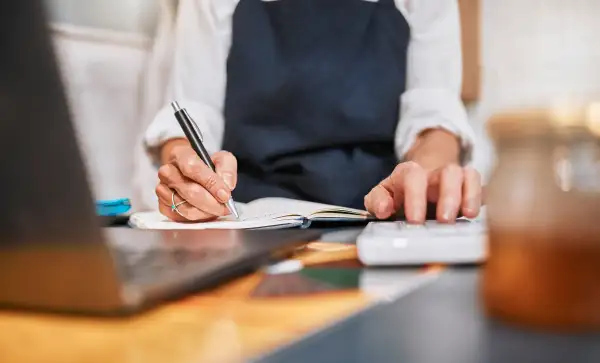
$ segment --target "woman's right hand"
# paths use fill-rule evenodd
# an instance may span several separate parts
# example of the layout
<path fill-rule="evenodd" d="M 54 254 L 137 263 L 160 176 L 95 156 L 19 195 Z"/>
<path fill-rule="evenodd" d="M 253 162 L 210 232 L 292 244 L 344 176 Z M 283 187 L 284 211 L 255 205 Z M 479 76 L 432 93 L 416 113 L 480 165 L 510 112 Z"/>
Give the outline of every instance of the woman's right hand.
<path fill-rule="evenodd" d="M 162 147 L 161 156 L 163 164 L 158 171 L 160 182 L 156 189 L 160 213 L 172 220 L 180 222 L 188 222 L 209 221 L 230 214 L 225 204 L 231 196 L 231 191 L 235 188 L 237 180 L 237 160 L 230 152 L 220 151 L 211 156 L 216 168 L 216 173 L 211 170 L 198 156 L 186 140 L 173 140 L 168 142 Z M 177 211 L 172 208 L 173 197 L 177 207 Z"/>

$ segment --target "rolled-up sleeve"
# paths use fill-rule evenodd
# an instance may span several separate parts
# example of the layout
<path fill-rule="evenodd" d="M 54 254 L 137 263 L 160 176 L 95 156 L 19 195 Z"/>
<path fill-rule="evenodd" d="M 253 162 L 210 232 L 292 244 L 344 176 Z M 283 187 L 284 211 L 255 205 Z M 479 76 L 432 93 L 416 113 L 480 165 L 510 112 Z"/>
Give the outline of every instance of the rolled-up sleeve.
<path fill-rule="evenodd" d="M 231 40 L 231 18 L 238 0 L 161 0 L 165 10 L 161 14 L 162 23 L 153 51 L 154 62 L 150 62 L 146 71 L 146 80 L 143 90 L 144 106 L 142 123 L 145 129 L 140 131 L 140 142 L 135 151 L 135 171 L 132 183 L 134 188 L 133 202 L 135 210 L 147 210 L 156 209 L 158 204 L 154 189 L 158 182 L 157 169 L 160 163 L 159 152 L 161 146 L 170 139 L 185 137 L 174 116 L 169 102 L 176 100 L 194 119 L 203 133 L 205 146 L 211 153 L 217 151 L 221 148 L 224 129 L 223 108 L 226 83 L 226 62 Z"/>
<path fill-rule="evenodd" d="M 228 50 L 230 45 L 231 19 L 237 0 L 180 0 L 174 32 L 174 52 L 171 73 L 168 86 L 167 97 L 162 108 L 156 115 L 144 135 L 144 143 L 149 152 L 150 158 L 157 155 L 151 151 L 157 149 L 170 139 L 185 137 L 175 118 L 168 102 L 175 100 L 187 110 L 202 131 L 204 144 L 210 153 L 218 151 L 221 147 L 224 129 L 223 108 L 226 83 L 226 62 Z M 153 160 L 155 164 L 159 160 Z"/>
<path fill-rule="evenodd" d="M 399 7 L 404 13 L 411 27 L 411 38 L 408 52 L 406 92 L 401 96 L 401 116 L 397 130 L 395 143 L 397 156 L 402 161 L 419 134 L 428 129 L 444 129 L 456 135 L 460 139 L 464 164 L 471 162 L 475 139 L 475 134 L 468 120 L 466 110 L 461 99 L 462 75 L 462 58 L 459 8 L 456 0 L 408 0 L 400 2 Z"/>

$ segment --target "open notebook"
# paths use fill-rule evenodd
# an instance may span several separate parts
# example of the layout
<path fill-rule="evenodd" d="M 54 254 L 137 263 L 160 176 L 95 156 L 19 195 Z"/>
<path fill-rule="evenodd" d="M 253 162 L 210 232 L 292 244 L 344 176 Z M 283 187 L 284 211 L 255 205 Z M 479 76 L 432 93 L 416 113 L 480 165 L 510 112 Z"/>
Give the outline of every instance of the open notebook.
<path fill-rule="evenodd" d="M 310 202 L 281 198 L 262 198 L 246 204 L 237 203 L 240 214 L 240 221 L 231 216 L 223 217 L 213 222 L 195 223 L 179 223 L 171 221 L 157 212 L 139 212 L 132 215 L 129 222 L 132 227 L 140 229 L 251 229 L 277 228 L 306 227 L 313 221 L 331 221 L 335 222 L 346 221 L 365 221 L 372 218 L 367 211 Z"/>

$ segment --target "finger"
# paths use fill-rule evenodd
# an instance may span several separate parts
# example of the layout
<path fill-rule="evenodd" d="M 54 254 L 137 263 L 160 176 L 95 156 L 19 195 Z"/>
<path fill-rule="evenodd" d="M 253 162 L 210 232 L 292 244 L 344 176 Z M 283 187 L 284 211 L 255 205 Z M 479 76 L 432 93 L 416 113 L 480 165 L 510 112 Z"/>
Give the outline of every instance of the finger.
<path fill-rule="evenodd" d="M 437 176 L 433 175 L 432 179 L 439 178 L 439 199 L 437 205 L 437 219 L 441 222 L 455 222 L 462 199 L 463 169 L 457 165 L 449 165 L 437 171 L 434 174 L 439 173 Z"/>
<path fill-rule="evenodd" d="M 389 177 L 385 178 L 382 182 L 369 193 L 365 199 L 365 205 L 369 211 L 375 214 L 378 218 L 383 219 L 388 218 L 400 208 L 404 203 L 404 185 L 403 181 L 406 171 L 420 168 L 420 166 L 413 162 L 406 162 L 398 165 Z"/>
<path fill-rule="evenodd" d="M 155 192 L 161 205 L 170 206 L 172 205 L 172 195 L 171 197 L 172 190 L 166 185 L 162 183 L 160 183 L 155 187 Z M 181 199 L 177 197 L 175 200 L 177 204 Z"/>
<path fill-rule="evenodd" d="M 412 161 L 408 161 L 398 165 L 394 170 L 388 179 L 390 183 L 384 183 L 384 185 L 388 187 L 394 199 L 394 211 L 397 211 L 401 208 L 405 208 L 406 187 L 405 183 L 406 175 L 410 173 L 414 173 L 425 172 L 420 165 Z"/>
<path fill-rule="evenodd" d="M 227 209 L 226 205 L 217 200 L 210 192 L 200 185 L 192 181 L 182 183 L 169 185 L 169 187 L 173 189 L 185 200 L 191 205 L 204 212 L 217 216 L 224 216 L 230 214 L 229 210 Z"/>
<path fill-rule="evenodd" d="M 212 159 L 215 165 L 217 174 L 221 177 L 230 190 L 234 190 L 237 183 L 237 160 L 234 155 L 229 152 L 225 151 L 219 151 L 212 156 Z"/>
<path fill-rule="evenodd" d="M 424 223 L 426 217 L 427 207 L 427 190 L 428 184 L 427 175 L 427 171 L 420 167 L 413 167 L 405 169 L 403 173 L 403 177 L 396 180 L 394 178 L 395 188 L 398 190 L 403 189 L 404 198 L 403 202 L 404 206 L 404 213 L 406 218 L 409 223 Z M 401 182 L 403 186 L 396 185 Z"/>
<path fill-rule="evenodd" d="M 178 194 L 193 206 L 202 211 L 215 216 L 222 216 L 230 214 L 230 212 L 224 204 L 217 200 L 207 191 L 200 185 L 183 175 L 175 165 L 165 164 L 159 170 L 159 178 L 162 184 L 164 184 L 171 189 L 176 190 Z M 169 193 L 168 198 L 171 197 Z"/>
<path fill-rule="evenodd" d="M 222 203 L 226 203 L 229 199 L 231 195 L 230 190 L 226 185 L 222 178 L 220 177 L 207 166 L 197 155 L 189 153 L 179 153 L 174 159 L 173 163 L 184 176 L 199 184 L 207 190 L 218 200 Z"/>
<path fill-rule="evenodd" d="M 206 222 L 214 220 L 217 217 L 213 216 L 201 217 L 202 216 L 195 217 L 192 211 L 189 218 L 185 218 L 180 215 L 175 211 L 172 210 L 170 206 L 167 206 L 161 203 L 159 205 L 159 212 L 166 217 L 175 222 L 182 223 L 193 223 Z M 183 205 L 178 207 L 178 209 L 181 213 L 185 215 L 181 208 Z M 201 213 L 195 212 L 200 215 Z M 206 214 L 202 214 L 202 215 L 206 216 Z"/>
<path fill-rule="evenodd" d="M 175 203 L 178 204 L 184 200 L 176 192 L 173 198 L 173 190 L 164 184 L 159 184 L 156 188 L 156 193 L 159 199 L 159 209 L 161 213 L 170 219 L 178 222 L 201 221 L 206 221 L 215 219 L 216 215 L 200 210 L 189 203 L 182 204 L 177 207 L 178 213 L 172 207 L 174 198 Z"/>
<path fill-rule="evenodd" d="M 159 206 L 165 207 L 168 209 L 160 208 L 164 215 L 176 221 L 186 222 L 193 221 L 195 222 L 212 220 L 216 218 L 216 216 L 201 210 L 188 203 L 181 204 L 177 207 L 178 213 L 172 207 L 174 198 L 176 205 L 185 200 L 176 193 L 174 197 L 172 197 L 173 190 L 163 184 L 159 184 L 156 189 L 156 193 L 159 198 Z"/>
<path fill-rule="evenodd" d="M 380 183 L 369 192 L 365 198 L 365 206 L 368 211 L 379 219 L 386 219 L 390 217 L 394 212 L 394 200 L 392 196 L 388 190 Z"/>
<path fill-rule="evenodd" d="M 171 207 L 169 202 L 168 202 L 166 197 L 161 189 L 162 188 L 159 184 L 156 189 L 156 193 L 158 197 L 159 201 L 159 209 L 160 213 L 168 218 L 173 221 L 178 222 L 188 222 L 191 220 L 183 216 L 174 211 Z"/>
<path fill-rule="evenodd" d="M 463 215 L 468 218 L 474 218 L 479 215 L 482 202 L 482 193 L 481 176 L 476 170 L 470 167 L 466 167 L 464 170 L 464 179 L 463 188 L 462 205 L 461 207 Z"/>
<path fill-rule="evenodd" d="M 159 202 L 159 212 L 170 220 L 176 222 L 181 223 L 192 222 L 192 220 L 190 220 L 181 216 L 171 209 L 171 207 L 165 205 L 161 202 L 160 204 Z"/>
<path fill-rule="evenodd" d="M 186 181 L 186 179 L 176 166 L 171 164 L 165 164 L 160 167 L 158 171 L 158 176 L 161 183 L 169 186 L 169 185 L 182 183 Z"/>

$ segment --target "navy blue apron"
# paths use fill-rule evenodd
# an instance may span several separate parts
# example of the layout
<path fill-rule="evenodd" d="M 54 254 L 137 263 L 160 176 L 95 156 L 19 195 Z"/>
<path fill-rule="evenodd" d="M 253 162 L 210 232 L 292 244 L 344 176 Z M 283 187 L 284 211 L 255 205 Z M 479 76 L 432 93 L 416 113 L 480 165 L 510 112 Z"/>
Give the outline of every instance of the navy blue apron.
<path fill-rule="evenodd" d="M 285 197 L 358 208 L 364 208 L 363 198 L 374 186 L 391 173 L 397 162 L 394 150 L 394 137 L 399 118 L 399 99 L 405 89 L 406 57 L 410 34 L 409 25 L 392 0 L 367 1 L 363 0 L 240 0 L 233 17 L 232 43 L 227 63 L 227 84 L 224 115 L 225 119 L 224 147 L 238 158 L 239 181 L 233 194 L 236 201 L 245 202 L 264 197 Z"/>

